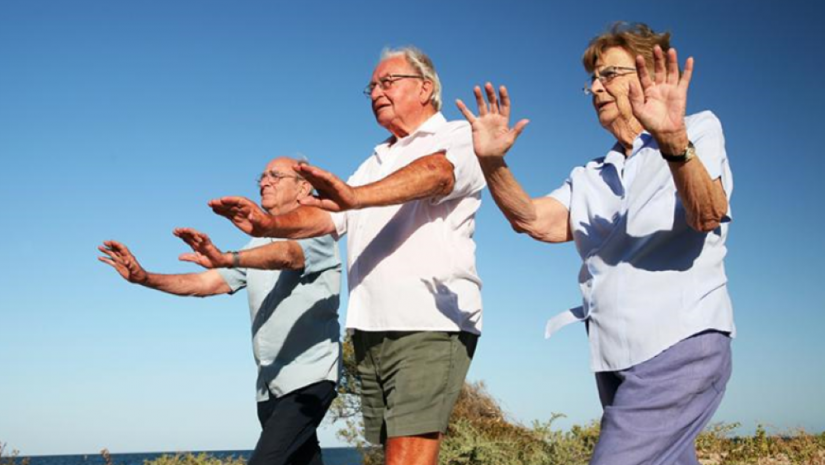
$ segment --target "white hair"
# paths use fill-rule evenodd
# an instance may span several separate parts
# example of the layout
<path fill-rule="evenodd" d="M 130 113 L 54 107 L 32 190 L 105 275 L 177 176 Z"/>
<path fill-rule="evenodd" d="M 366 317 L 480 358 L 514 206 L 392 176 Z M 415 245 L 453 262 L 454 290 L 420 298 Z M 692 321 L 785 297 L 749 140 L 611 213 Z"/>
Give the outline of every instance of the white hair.
<path fill-rule="evenodd" d="M 385 48 L 381 54 L 380 61 L 399 56 L 403 56 L 412 67 L 427 80 L 433 82 L 433 92 L 430 100 L 436 111 L 440 111 L 442 105 L 441 90 L 441 84 L 438 75 L 430 58 L 421 50 L 413 46 L 406 46 L 397 48 Z"/>

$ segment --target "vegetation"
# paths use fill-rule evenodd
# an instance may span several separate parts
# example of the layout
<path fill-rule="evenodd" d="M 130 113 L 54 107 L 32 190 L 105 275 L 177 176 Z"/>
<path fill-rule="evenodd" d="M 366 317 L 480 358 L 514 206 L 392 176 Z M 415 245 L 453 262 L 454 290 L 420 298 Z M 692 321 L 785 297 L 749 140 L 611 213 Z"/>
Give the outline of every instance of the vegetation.
<path fill-rule="evenodd" d="M 29 463 L 28 458 L 18 459 L 19 452 L 17 450 L 13 450 L 9 453 L 7 450 L 6 444 L 0 441 L 0 465 L 28 465 Z"/>
<path fill-rule="evenodd" d="M 587 464 L 599 435 L 599 424 L 595 421 L 583 426 L 574 426 L 568 431 L 553 429 L 553 423 L 564 415 L 554 413 L 548 421 L 525 426 L 509 418 L 496 401 L 487 391 L 483 383 L 465 383 L 451 418 L 440 454 L 440 465 L 574 465 Z M 696 440 L 697 455 L 702 465 L 825 465 L 825 433 L 811 434 L 801 431 L 769 434 L 763 425 L 758 426 L 754 435 L 742 437 L 733 434 L 741 425 L 720 423 L 709 426 Z M 337 435 L 361 452 L 364 465 L 383 465 L 382 449 L 365 443 L 358 394 L 360 388 L 351 341 L 347 337 L 343 348 L 344 375 L 339 387 L 339 395 L 329 412 L 332 421 L 344 421 L 344 426 Z M 245 465 L 245 459 L 232 457 L 220 458 L 204 453 L 196 454 L 185 453 L 162 456 L 153 460 L 146 461 L 144 465 Z M 17 450 L 7 454 L 6 446 L 0 441 L 0 465 L 28 465 L 28 458 L 19 459 Z M 106 465 L 113 465 L 108 450 L 101 451 Z"/>
<path fill-rule="evenodd" d="M 599 436 L 599 424 L 595 420 L 584 426 L 575 425 L 568 431 L 553 429 L 553 423 L 564 415 L 555 413 L 547 422 L 537 422 L 528 427 L 510 419 L 482 383 L 465 383 L 451 418 L 440 454 L 440 465 L 570 465 L 587 464 Z M 800 431 L 770 434 L 760 425 L 753 436 L 738 437 L 733 434 L 741 425 L 720 423 L 708 427 L 696 440 L 697 455 L 702 465 L 825 465 L 825 433 L 815 435 Z M 358 398 L 359 384 L 351 341 L 347 338 L 344 343 L 344 377 L 339 390 L 339 396 L 331 409 L 332 420 L 344 420 L 345 425 L 338 433 L 339 437 L 358 449 L 364 458 L 364 465 L 383 465 L 382 450 L 365 442 Z"/>

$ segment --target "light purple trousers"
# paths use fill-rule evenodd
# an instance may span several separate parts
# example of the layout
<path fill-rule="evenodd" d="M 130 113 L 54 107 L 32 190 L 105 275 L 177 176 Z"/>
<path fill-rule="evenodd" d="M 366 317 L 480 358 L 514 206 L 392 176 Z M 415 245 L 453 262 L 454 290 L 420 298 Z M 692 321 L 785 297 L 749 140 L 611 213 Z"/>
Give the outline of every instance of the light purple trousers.
<path fill-rule="evenodd" d="M 709 330 L 681 341 L 652 359 L 622 371 L 597 373 L 596 378 L 600 397 L 604 410 L 601 422 L 601 434 L 591 461 L 591 465 L 695 465 L 699 463 L 695 454 L 695 439 L 710 420 L 722 400 L 732 370 L 730 338 L 724 333 Z"/>

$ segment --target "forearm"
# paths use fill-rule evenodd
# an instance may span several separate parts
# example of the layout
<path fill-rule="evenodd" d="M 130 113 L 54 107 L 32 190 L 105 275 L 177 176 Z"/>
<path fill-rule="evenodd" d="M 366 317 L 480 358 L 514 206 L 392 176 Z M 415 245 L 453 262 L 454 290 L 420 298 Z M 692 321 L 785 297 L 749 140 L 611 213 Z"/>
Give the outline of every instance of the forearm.
<path fill-rule="evenodd" d="M 244 268 L 263 269 L 268 270 L 285 269 L 296 270 L 304 268 L 304 257 L 303 250 L 297 242 L 293 241 L 280 241 L 262 246 L 235 252 L 238 256 L 236 261 L 230 252 L 225 254 L 230 266 Z"/>
<path fill-rule="evenodd" d="M 444 196 L 452 192 L 455 182 L 454 167 L 442 151 L 416 160 L 386 177 L 376 182 L 355 188 L 359 208 L 394 205 L 425 198 Z"/>
<path fill-rule="evenodd" d="M 484 158 L 479 161 L 488 186 L 495 202 L 516 232 L 528 234 L 535 239 L 546 242 L 565 242 L 571 240 L 567 210 L 559 203 L 552 199 L 531 199 L 513 175 L 503 158 Z"/>
<path fill-rule="evenodd" d="M 686 162 L 668 162 L 679 195 L 686 212 L 686 220 L 689 226 L 697 231 L 704 232 L 712 231 L 718 227 L 727 213 L 728 207 L 727 198 L 720 179 L 712 180 L 701 160 L 696 157 Z"/>
<path fill-rule="evenodd" d="M 265 225 L 264 232 L 259 236 L 268 237 L 295 239 L 300 239 L 320 236 L 335 233 L 335 226 L 329 212 L 316 207 L 302 206 L 282 215 L 273 216 L 269 216 L 269 222 Z"/>
<path fill-rule="evenodd" d="M 172 294 L 182 296 L 204 297 L 221 294 L 228 293 L 230 288 L 215 270 L 210 270 L 203 273 L 177 274 L 165 274 L 151 273 L 147 272 L 144 280 L 135 283 L 153 289 Z"/>

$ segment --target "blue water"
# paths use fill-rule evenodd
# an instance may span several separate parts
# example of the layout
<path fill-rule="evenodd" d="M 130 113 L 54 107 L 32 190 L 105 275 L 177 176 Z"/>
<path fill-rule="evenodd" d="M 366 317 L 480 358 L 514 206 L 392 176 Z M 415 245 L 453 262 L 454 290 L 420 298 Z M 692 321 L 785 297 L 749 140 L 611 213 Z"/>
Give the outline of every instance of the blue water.
<path fill-rule="evenodd" d="M 28 457 L 31 465 L 106 465 L 100 454 L 90 454 L 88 455 L 66 455 L 36 456 Z M 361 456 L 354 448 L 323 448 L 323 455 L 324 465 L 361 465 Z M 143 465 L 145 460 L 151 460 L 164 455 L 174 455 L 174 453 L 166 452 L 144 453 L 111 454 L 112 465 Z M 234 457 L 248 459 L 252 451 L 208 451 L 207 454 L 219 458 Z M 196 455 L 200 452 L 192 452 Z M 18 457 L 22 459 L 26 457 Z"/>

